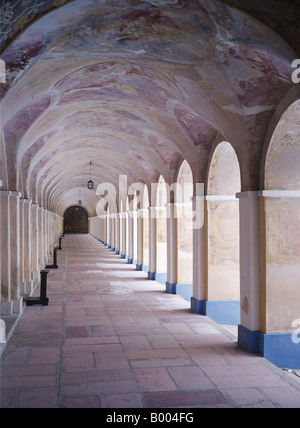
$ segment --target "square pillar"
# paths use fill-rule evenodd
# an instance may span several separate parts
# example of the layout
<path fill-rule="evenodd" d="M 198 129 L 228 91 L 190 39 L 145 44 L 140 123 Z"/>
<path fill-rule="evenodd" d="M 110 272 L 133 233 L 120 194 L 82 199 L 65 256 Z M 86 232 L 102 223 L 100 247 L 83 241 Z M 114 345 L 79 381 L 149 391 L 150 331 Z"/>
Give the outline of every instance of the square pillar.
<path fill-rule="evenodd" d="M 122 239 L 121 254 L 121 258 L 124 259 L 128 256 L 128 214 L 127 212 L 123 212 L 122 214 L 121 212 L 122 231 Z"/>
<path fill-rule="evenodd" d="M 40 272 L 39 263 L 39 256 L 38 252 L 39 246 L 39 223 L 38 225 L 39 219 L 39 205 L 37 204 L 32 204 L 31 208 L 32 208 L 31 216 L 32 222 L 31 236 L 32 252 L 32 263 L 31 268 L 32 280 L 36 281 L 39 280 L 39 270 Z"/>
<path fill-rule="evenodd" d="M 21 239 L 20 234 L 20 193 L 16 192 L 10 192 L 10 253 L 11 275 L 11 299 L 14 301 L 18 301 L 21 295 L 20 292 L 20 243 Z"/>
<path fill-rule="evenodd" d="M 10 248 L 10 191 L 0 191 L 0 198 L 1 206 L 0 204 L 1 214 L 1 232 L 0 236 L 1 242 L 1 308 L 3 314 L 4 302 L 8 305 L 11 300 L 11 272 L 10 265 L 11 267 L 10 255 L 11 257 Z"/>
<path fill-rule="evenodd" d="M 131 264 L 136 264 L 137 262 L 137 212 L 135 211 L 130 211 L 128 214 L 128 242 L 129 246 L 128 263 Z"/>
<path fill-rule="evenodd" d="M 239 332 L 238 341 L 239 345 L 248 352 L 257 353 L 259 348 L 260 314 L 260 260 L 261 256 L 260 239 L 260 207 L 259 192 L 253 192 L 249 191 L 240 193 L 236 195 L 240 202 L 240 283 L 241 313 L 241 323 L 239 326 Z"/>
<path fill-rule="evenodd" d="M 149 213 L 149 209 L 138 209 L 137 230 L 137 270 L 148 272 L 149 266 L 149 219 L 148 217 Z"/>
<path fill-rule="evenodd" d="M 32 209 L 31 204 L 31 200 L 27 199 L 23 199 L 23 208 L 24 232 L 23 230 L 24 236 L 24 245 L 23 249 L 24 251 L 23 264 L 24 262 L 23 269 L 24 291 L 26 295 L 30 295 L 33 290 L 33 285 L 31 275 L 32 245 L 31 247 L 32 237 L 32 224 L 31 211 Z"/>
<path fill-rule="evenodd" d="M 169 203 L 167 207 L 167 274 L 166 291 L 171 294 L 176 294 L 176 288 L 178 280 L 177 275 L 177 258 L 178 248 L 177 223 L 177 219 L 175 215 L 175 203 Z"/>
<path fill-rule="evenodd" d="M 156 216 L 155 207 L 149 207 L 149 265 L 148 278 L 151 280 L 155 280 L 156 272 L 156 243 L 157 239 L 156 226 L 156 220 L 157 222 Z"/>
<path fill-rule="evenodd" d="M 204 305 L 206 294 L 206 286 L 207 264 L 207 250 L 206 246 L 207 242 L 207 216 L 205 213 L 203 224 L 201 222 L 201 227 L 194 227 L 193 230 L 193 296 L 191 300 L 191 308 L 192 312 L 200 314 L 204 314 Z M 193 198 L 193 211 L 196 212 L 197 208 L 201 207 L 203 203 L 203 197 L 197 196 Z"/>

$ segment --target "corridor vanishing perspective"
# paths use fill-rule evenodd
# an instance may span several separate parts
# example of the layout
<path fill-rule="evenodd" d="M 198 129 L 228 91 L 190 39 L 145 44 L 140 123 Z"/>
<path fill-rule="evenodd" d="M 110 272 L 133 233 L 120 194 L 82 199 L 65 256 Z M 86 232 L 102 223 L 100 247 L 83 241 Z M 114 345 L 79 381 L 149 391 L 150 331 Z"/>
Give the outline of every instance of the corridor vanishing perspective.
<path fill-rule="evenodd" d="M 155 281 L 149 281 L 145 273 L 136 271 L 134 267 L 114 254 L 106 247 L 88 235 L 70 235 L 63 240 L 63 248 L 58 257 L 59 270 L 49 273 L 49 306 L 27 308 L 4 354 L 2 369 L 1 390 L 3 407 L 121 408 L 222 407 L 298 407 L 300 398 L 300 383 L 296 377 L 283 372 L 261 357 L 250 355 L 237 347 L 234 336 L 205 317 L 190 313 L 188 303 L 179 296 L 166 294 L 162 285 Z"/>
<path fill-rule="evenodd" d="M 0 3 L 0 126 L 0 268 L 1 286 L 0 309 L 0 353 L 2 357 L 1 407 L 44 406 L 54 407 L 109 406 L 241 406 L 300 407 L 298 384 L 300 363 L 300 4 L 292 0 L 127 0 L 19 0 Z M 38 295 L 47 276 L 50 305 L 26 307 L 27 300 Z M 73 371 L 78 381 L 71 381 Z"/>

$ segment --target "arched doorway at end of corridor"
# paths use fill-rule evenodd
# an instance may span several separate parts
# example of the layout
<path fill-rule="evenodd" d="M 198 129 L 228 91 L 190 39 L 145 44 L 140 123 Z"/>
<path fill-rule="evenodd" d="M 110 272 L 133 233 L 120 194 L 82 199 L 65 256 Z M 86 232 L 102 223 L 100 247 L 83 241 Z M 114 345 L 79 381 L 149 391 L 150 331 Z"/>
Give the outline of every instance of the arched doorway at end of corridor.
<path fill-rule="evenodd" d="M 70 233 L 87 234 L 88 232 L 88 214 L 85 209 L 80 206 L 72 206 L 67 209 L 64 215 L 64 233 Z"/>

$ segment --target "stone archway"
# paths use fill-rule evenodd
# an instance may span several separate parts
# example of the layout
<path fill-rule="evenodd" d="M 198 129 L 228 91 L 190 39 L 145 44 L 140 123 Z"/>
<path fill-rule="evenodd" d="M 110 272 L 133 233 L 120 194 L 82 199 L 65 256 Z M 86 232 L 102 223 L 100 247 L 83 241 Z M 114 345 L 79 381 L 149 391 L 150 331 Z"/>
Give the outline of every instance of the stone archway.
<path fill-rule="evenodd" d="M 79 206 L 73 206 L 69 208 L 65 211 L 64 218 L 64 232 L 67 233 L 84 233 L 82 234 L 88 233 L 88 215 L 85 209 Z"/>
<path fill-rule="evenodd" d="M 241 173 L 238 159 L 234 150 L 229 142 L 223 141 L 216 148 L 212 158 L 208 176 L 208 194 L 206 198 L 207 232 L 207 266 L 206 289 L 206 314 L 221 324 L 236 325 L 240 323 L 240 254 L 239 202 L 235 195 L 241 191 Z"/>

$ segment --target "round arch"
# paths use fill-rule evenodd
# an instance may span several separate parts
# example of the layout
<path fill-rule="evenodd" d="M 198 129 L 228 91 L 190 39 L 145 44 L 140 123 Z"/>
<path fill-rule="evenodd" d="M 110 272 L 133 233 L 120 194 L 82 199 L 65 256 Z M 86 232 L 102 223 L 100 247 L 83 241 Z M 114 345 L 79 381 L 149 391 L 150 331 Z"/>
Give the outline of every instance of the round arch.
<path fill-rule="evenodd" d="M 266 190 L 300 190 L 300 117 L 300 98 L 290 105 L 283 114 L 276 127 L 271 138 L 266 157 L 265 166 L 265 181 L 264 186 Z"/>
<path fill-rule="evenodd" d="M 238 158 L 232 145 L 226 141 L 221 141 L 214 150 L 208 172 L 207 191 L 207 195 L 234 195 L 241 191 L 241 172 Z"/>
<path fill-rule="evenodd" d="M 188 302 L 192 296 L 193 290 L 193 213 L 192 209 L 193 185 L 193 175 L 192 170 L 188 162 L 184 160 L 181 165 L 178 173 L 177 182 L 182 196 L 182 200 L 177 202 L 177 273 L 177 293 L 182 295 Z"/>
<path fill-rule="evenodd" d="M 207 222 L 207 267 L 206 290 L 206 299 L 211 306 L 214 320 L 223 324 L 236 325 L 240 323 L 240 238 L 239 215 L 239 202 L 235 195 L 241 191 L 241 173 L 238 158 L 231 144 L 226 141 L 222 141 L 216 147 L 212 157 L 208 173 L 206 202 Z M 211 316 L 208 311 L 207 315 Z"/>
<path fill-rule="evenodd" d="M 300 266 L 300 250 L 299 246 L 300 238 L 300 97 L 287 107 L 279 119 L 270 138 L 265 160 L 264 171 L 264 190 L 261 198 L 262 210 L 263 238 L 263 257 L 262 272 L 261 325 L 262 331 L 267 334 L 282 332 L 290 333 L 293 320 L 299 315 L 299 288 Z"/>
<path fill-rule="evenodd" d="M 64 233 L 76 233 L 87 234 L 88 232 L 88 214 L 86 210 L 82 207 L 77 205 L 75 206 L 70 207 L 65 211 L 64 216 Z"/>

